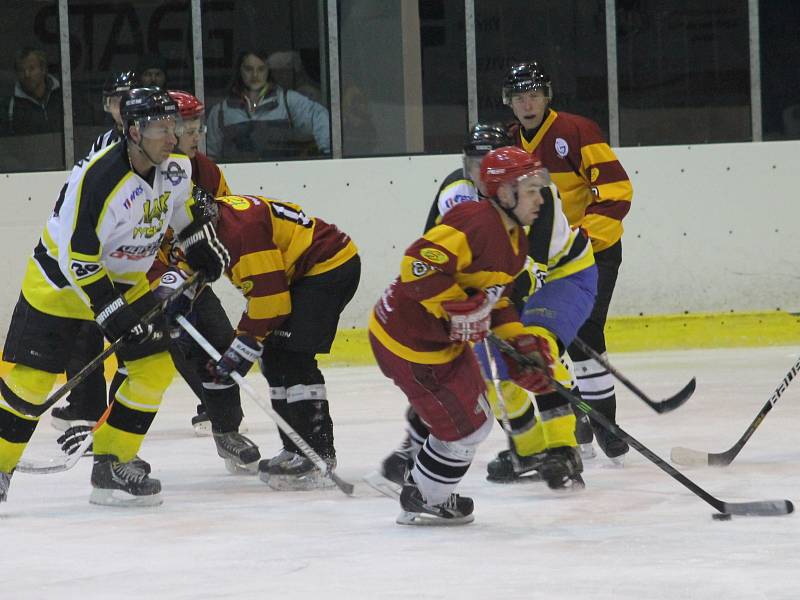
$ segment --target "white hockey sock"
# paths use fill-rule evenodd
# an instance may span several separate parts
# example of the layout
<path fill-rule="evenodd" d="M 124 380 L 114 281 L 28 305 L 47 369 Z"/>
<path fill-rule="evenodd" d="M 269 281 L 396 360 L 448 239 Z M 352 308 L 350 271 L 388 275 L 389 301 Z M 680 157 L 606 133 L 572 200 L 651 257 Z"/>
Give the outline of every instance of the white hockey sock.
<path fill-rule="evenodd" d="M 592 359 L 588 360 L 576 361 L 574 365 L 578 388 L 583 399 L 588 402 L 593 402 L 613 398 L 615 393 L 613 376 L 599 363 Z"/>

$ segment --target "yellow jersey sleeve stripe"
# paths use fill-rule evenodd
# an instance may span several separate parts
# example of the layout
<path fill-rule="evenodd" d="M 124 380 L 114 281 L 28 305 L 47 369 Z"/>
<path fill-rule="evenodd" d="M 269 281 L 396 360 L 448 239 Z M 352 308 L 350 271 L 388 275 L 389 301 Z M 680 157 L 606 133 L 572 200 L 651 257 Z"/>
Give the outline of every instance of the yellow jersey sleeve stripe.
<path fill-rule="evenodd" d="M 284 266 L 282 256 L 280 250 L 276 249 L 272 249 L 244 254 L 237 263 L 231 270 L 233 276 L 238 282 L 248 277 L 276 271 L 284 271 Z"/>
<path fill-rule="evenodd" d="M 424 364 L 444 364 L 452 361 L 463 352 L 465 344 L 451 344 L 440 351 L 426 352 L 416 351 L 401 343 L 393 339 L 383 328 L 377 320 L 373 311 L 370 315 L 368 327 L 369 330 L 379 342 L 395 355 L 409 361 Z"/>
<path fill-rule="evenodd" d="M 448 225 L 440 225 L 427 231 L 423 236 L 423 238 L 444 248 L 453 255 L 457 257 L 456 271 L 461 271 L 467 266 L 472 263 L 472 252 L 469 246 L 466 234 Z"/>
<path fill-rule="evenodd" d="M 252 297 L 248 298 L 247 309 L 247 315 L 252 319 L 256 320 L 273 318 L 279 316 L 287 315 L 291 313 L 291 297 L 289 291 L 279 293 L 267 296 Z"/>

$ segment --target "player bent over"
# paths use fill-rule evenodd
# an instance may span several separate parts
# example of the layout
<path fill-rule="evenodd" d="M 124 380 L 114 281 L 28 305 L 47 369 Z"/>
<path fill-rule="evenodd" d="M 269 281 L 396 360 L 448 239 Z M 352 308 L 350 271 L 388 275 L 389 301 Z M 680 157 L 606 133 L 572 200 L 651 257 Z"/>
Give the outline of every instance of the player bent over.
<path fill-rule="evenodd" d="M 510 285 L 524 266 L 528 245 L 524 229 L 538 218 L 544 199 L 540 191 L 545 185 L 543 173 L 533 158 L 514 147 L 490 151 L 481 161 L 481 186 L 489 200 L 461 203 L 446 213 L 441 224 L 432 228 L 406 250 L 399 275 L 374 307 L 369 323 L 370 341 L 380 369 L 402 390 L 429 431 L 399 494 L 402 511 L 396 522 L 403 524 L 419 524 L 427 522 L 460 523 L 473 521 L 473 501 L 453 492 L 469 467 L 478 445 L 486 438 L 492 426 L 483 377 L 469 342 L 478 342 L 491 330 L 541 365 L 544 371 L 523 367 L 508 358 L 511 375 L 523 387 L 541 389 L 547 386 L 552 367 L 550 335 L 524 329 L 509 297 Z"/>
<path fill-rule="evenodd" d="M 269 384 L 272 406 L 329 465 L 336 465 L 333 429 L 324 377 L 317 364 L 316 355 L 329 352 L 335 337 L 340 315 L 356 291 L 360 278 L 360 259 L 351 238 L 333 225 L 318 218 L 307 216 L 298 205 L 260 196 L 222 196 L 215 201 L 219 211 L 217 226 L 218 235 L 232 255 L 226 274 L 247 300 L 247 306 L 236 328 L 236 337 L 212 369 L 217 385 L 233 383 L 229 375 L 234 371 L 244 376 L 259 357 L 262 371 Z M 279 490 L 305 490 L 327 487 L 333 483 L 281 432 L 283 450 L 270 460 L 262 460 L 258 466 L 260 478 L 272 488 Z"/>
<path fill-rule="evenodd" d="M 82 322 L 96 320 L 109 341 L 125 340 L 117 355 L 128 365 L 128 376 L 118 390 L 107 417 L 95 432 L 91 503 L 111 505 L 160 505 L 160 482 L 132 462 L 157 411 L 164 392 L 173 377 L 174 367 L 167 351 L 168 338 L 159 324 L 145 324 L 141 316 L 157 304 L 145 277 L 168 225 L 176 230 L 188 263 L 210 280 L 218 278 L 227 263 L 227 253 L 219 243 L 210 224 L 197 218 L 190 195 L 189 162 L 186 157 L 171 154 L 176 141 L 175 130 L 180 120 L 176 104 L 158 88 L 136 88 L 124 95 L 120 109 L 125 124 L 124 139 L 74 168 L 28 264 L 19 301 L 15 307 L 4 350 L 4 359 L 15 364 L 7 377 L 0 382 L 0 500 L 6 499 L 12 473 L 35 429 L 52 386 L 64 367 Z"/>

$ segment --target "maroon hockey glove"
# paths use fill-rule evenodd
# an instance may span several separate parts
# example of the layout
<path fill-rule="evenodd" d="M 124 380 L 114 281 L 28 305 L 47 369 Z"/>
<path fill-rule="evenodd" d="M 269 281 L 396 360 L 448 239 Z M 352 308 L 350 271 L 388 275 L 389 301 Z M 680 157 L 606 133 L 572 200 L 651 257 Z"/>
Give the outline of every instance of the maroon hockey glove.
<path fill-rule="evenodd" d="M 489 332 L 492 306 L 485 292 L 481 291 L 462 301 L 447 301 L 441 304 L 450 317 L 449 337 L 453 342 L 478 342 L 485 338 Z"/>
<path fill-rule="evenodd" d="M 554 391 L 550 380 L 553 376 L 552 365 L 553 361 L 548 340 L 543 337 L 530 334 L 522 334 L 509 341 L 518 352 L 529 358 L 540 366 L 536 367 L 526 365 L 522 365 L 508 355 L 502 354 L 507 364 L 510 377 L 519 386 L 536 394 L 545 394 Z"/>

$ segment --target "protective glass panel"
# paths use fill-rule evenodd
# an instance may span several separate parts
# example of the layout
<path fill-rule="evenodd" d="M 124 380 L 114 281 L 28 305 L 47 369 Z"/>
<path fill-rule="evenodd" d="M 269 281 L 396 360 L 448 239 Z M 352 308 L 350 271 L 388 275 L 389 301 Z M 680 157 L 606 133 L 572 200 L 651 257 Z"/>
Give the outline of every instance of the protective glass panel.
<path fill-rule="evenodd" d="M 700 3 L 689 0 L 642 0 L 635 2 L 618 2 L 616 7 L 621 145 L 651 145 L 747 141 L 751 139 L 750 95 L 747 0 L 710 0 Z"/>
<path fill-rule="evenodd" d="M 330 124 L 324 27 L 324 4 L 316 0 L 243 0 L 231 1 L 207 0 L 202 2 L 205 97 L 207 110 L 206 150 L 212 159 L 222 162 L 250 162 L 268 160 L 305 159 L 330 156 Z"/>
<path fill-rule="evenodd" d="M 798 50 L 798 37 L 800 37 L 800 4 L 794 0 L 760 0 L 759 5 L 762 110 L 763 136 L 764 141 L 771 140 L 800 139 L 800 96 L 797 92 L 800 69 L 800 54 Z"/>
<path fill-rule="evenodd" d="M 0 23 L 0 103 L 0 172 L 26 172 L 64 169 L 63 104 L 61 81 L 59 20 L 57 2 L 51 1 L 33 0 L 13 3 L 13 8 Z"/>

